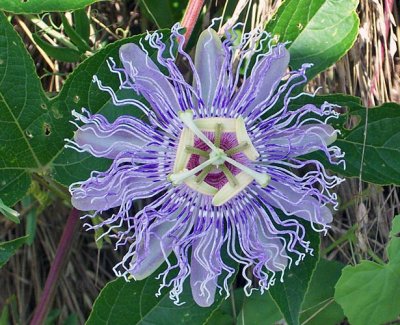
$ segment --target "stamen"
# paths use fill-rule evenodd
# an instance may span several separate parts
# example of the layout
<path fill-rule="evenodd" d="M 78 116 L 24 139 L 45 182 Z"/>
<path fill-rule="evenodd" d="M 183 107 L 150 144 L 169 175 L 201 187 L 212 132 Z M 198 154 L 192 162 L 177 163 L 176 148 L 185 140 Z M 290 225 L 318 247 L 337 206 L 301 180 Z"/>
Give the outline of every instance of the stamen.
<path fill-rule="evenodd" d="M 185 151 L 190 154 L 193 154 L 201 156 L 207 158 L 209 158 L 209 152 L 196 148 L 192 146 L 187 145 L 185 148 Z"/>
<path fill-rule="evenodd" d="M 269 184 L 271 177 L 267 174 L 263 174 L 255 171 L 240 163 L 229 157 L 225 157 L 225 160 L 231 164 L 238 168 L 247 174 L 252 177 L 263 187 L 267 186 Z"/>
<path fill-rule="evenodd" d="M 211 165 L 221 158 L 217 156 L 213 157 L 199 165 L 194 168 L 190 170 L 186 169 L 177 173 L 170 174 L 167 179 L 172 182 L 175 186 L 180 184 L 186 179 L 194 175 L 202 170 L 208 166 Z"/>
<path fill-rule="evenodd" d="M 200 183 L 203 182 L 206 177 L 211 171 L 214 168 L 212 167 L 214 166 L 210 165 L 208 166 L 202 170 L 202 172 L 198 175 L 196 179 L 196 183 Z"/>
<path fill-rule="evenodd" d="M 222 125 L 221 123 L 217 123 L 215 133 L 215 140 L 214 142 L 215 146 L 219 148 L 221 143 L 222 129 Z"/>
<path fill-rule="evenodd" d="M 238 183 L 235 177 L 225 164 L 223 165 L 221 165 L 220 168 L 228 180 L 230 184 L 234 187 L 238 185 Z"/>
<path fill-rule="evenodd" d="M 194 122 L 193 117 L 193 111 L 191 110 L 185 110 L 187 111 L 182 111 L 178 113 L 179 118 L 181 119 L 183 123 L 207 145 L 214 151 L 217 151 L 218 149 L 204 134 L 196 125 Z"/>
<path fill-rule="evenodd" d="M 247 142 L 242 142 L 237 146 L 230 149 L 226 151 L 225 152 L 226 155 L 230 156 L 234 154 L 238 153 L 246 149 L 249 145 L 249 143 Z"/>

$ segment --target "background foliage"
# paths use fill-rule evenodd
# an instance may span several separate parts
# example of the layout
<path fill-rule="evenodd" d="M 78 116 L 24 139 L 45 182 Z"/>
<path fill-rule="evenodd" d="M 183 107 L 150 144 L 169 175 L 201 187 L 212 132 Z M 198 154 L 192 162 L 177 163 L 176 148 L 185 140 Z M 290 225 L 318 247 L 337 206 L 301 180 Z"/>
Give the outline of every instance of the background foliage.
<path fill-rule="evenodd" d="M 246 28 L 261 26 L 281 41 L 288 42 L 292 68 L 298 68 L 303 62 L 314 63 L 307 76 L 312 80 L 307 90 L 312 92 L 322 86 L 321 94 L 306 99 L 317 104 L 327 101 L 338 104 L 343 112 L 340 119 L 332 123 L 341 133 L 336 143 L 346 154 L 347 169 L 332 166 L 332 171 L 350 178 L 339 190 L 341 204 L 331 231 L 321 244 L 317 233 L 308 232 L 315 252 L 302 263 L 287 272 L 283 283 L 279 282 L 265 295 L 243 296 L 240 274 L 231 284 L 231 295 L 226 301 L 219 298 L 211 308 L 199 308 L 191 300 L 190 290 L 186 290 L 182 298 L 187 303 L 180 307 L 173 305 L 166 291 L 155 297 L 159 281 L 151 277 L 143 281 L 126 283 L 123 279 L 112 280 L 111 268 L 118 255 L 107 240 L 94 241 L 100 234 L 81 234 L 67 265 L 53 308 L 48 315 L 48 324 L 107 323 L 136 324 L 273 324 L 285 318 L 286 324 L 338 324 L 347 317 L 351 324 L 382 324 L 396 319 L 400 313 L 398 302 L 400 226 L 399 216 L 390 224 L 399 206 L 396 185 L 400 185 L 400 117 L 399 96 L 399 46 L 395 38 L 398 18 L 389 19 L 397 9 L 397 3 L 378 1 L 370 8 L 368 1 L 344 0 L 287 0 L 283 1 L 208 1 L 188 45 L 189 51 L 203 27 L 209 25 L 212 18 L 223 16 L 222 24 L 231 18 L 246 22 Z M 106 59 L 111 56 L 118 61 L 118 48 L 126 42 L 138 43 L 146 29 L 168 28 L 181 19 L 187 2 L 178 0 L 143 0 L 139 2 L 71 0 L 61 1 L 22 1 L 2 0 L 0 4 L 0 68 L 0 212 L 5 216 L 0 218 L 0 288 L 0 324 L 24 324 L 29 320 L 36 305 L 70 205 L 66 186 L 75 181 L 85 179 L 92 170 L 105 170 L 108 162 L 64 148 L 65 138 L 72 138 L 74 126 L 70 124 L 72 110 L 84 107 L 113 119 L 122 114 L 131 112 L 125 108 L 114 109 L 109 98 L 92 83 L 93 74 L 106 81 L 108 85 L 117 91 L 118 79 L 107 71 Z M 302 105 L 303 98 L 299 98 L 292 106 Z M 381 29 L 374 26 L 378 14 Z M 133 95 L 118 91 L 121 98 Z M 249 20 L 249 11 L 256 19 Z"/>

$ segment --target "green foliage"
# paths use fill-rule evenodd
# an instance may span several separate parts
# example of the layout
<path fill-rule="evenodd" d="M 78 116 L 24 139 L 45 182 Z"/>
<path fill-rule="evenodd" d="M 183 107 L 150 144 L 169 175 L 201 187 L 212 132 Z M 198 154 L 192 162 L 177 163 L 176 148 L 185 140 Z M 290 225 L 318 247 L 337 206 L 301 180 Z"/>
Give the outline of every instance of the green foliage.
<path fill-rule="evenodd" d="M 383 265 L 368 261 L 361 261 L 361 263 L 355 266 L 346 266 L 343 270 L 342 275 L 336 285 L 335 299 L 342 307 L 351 324 L 354 325 L 379 325 L 394 320 L 400 313 L 400 292 L 398 289 L 400 286 L 400 240 L 399 236 L 400 232 L 400 215 L 393 220 L 389 243 L 387 247 L 388 263 Z"/>
<path fill-rule="evenodd" d="M 400 140 L 400 105 L 395 103 L 386 103 L 378 107 L 367 109 L 361 105 L 360 99 L 356 97 L 339 94 L 333 95 L 315 96 L 314 98 L 306 97 L 302 97 L 292 102 L 291 107 L 294 109 L 307 103 L 312 103 L 316 105 L 322 105 L 325 101 L 342 106 L 347 111 L 338 119 L 332 119 L 328 122 L 341 132 L 334 144 L 340 147 L 345 154 L 346 169 L 344 170 L 342 165 L 336 166 L 329 163 L 325 158 L 323 153 L 317 152 L 311 155 L 324 163 L 327 168 L 348 177 L 359 177 L 361 173 L 363 181 L 383 185 L 391 184 L 400 185 L 400 149 L 398 144 Z M 361 162 L 363 163 L 361 171 Z"/>
<path fill-rule="evenodd" d="M 35 42 L 39 47 L 43 49 L 43 51 L 51 57 L 59 61 L 66 62 L 79 62 L 81 59 L 81 54 L 80 52 L 76 50 L 71 48 L 51 45 L 51 44 L 45 41 L 39 36 L 36 34 L 32 34 L 33 38 Z"/>
<path fill-rule="evenodd" d="M 6 204 L 12 205 L 24 195 L 29 187 L 30 183 L 29 171 L 36 170 L 43 170 L 56 146 L 57 139 L 56 130 L 50 130 L 51 134 L 46 134 L 53 124 L 46 108 L 49 102 L 41 87 L 39 79 L 36 74 L 34 65 L 21 40 L 7 20 L 4 14 L 0 13 L 0 154 L 1 158 L 0 163 L 0 195 Z"/>
<path fill-rule="evenodd" d="M 24 236 L 16 239 L 5 242 L 0 243 L 0 268 L 1 268 L 6 264 L 10 257 L 14 255 L 19 248 L 24 244 L 25 244 L 28 238 L 28 236 Z"/>
<path fill-rule="evenodd" d="M 253 292 L 249 297 L 245 297 L 242 308 L 237 318 L 237 325 L 257 325 L 261 324 L 266 325 L 271 325 L 276 324 L 279 320 L 284 319 L 279 309 L 269 293 L 268 291 L 261 295 L 260 292 Z"/>
<path fill-rule="evenodd" d="M 339 324 L 344 319 L 344 315 L 342 309 L 333 299 L 334 293 L 334 287 L 341 274 L 344 265 L 335 261 L 329 261 L 321 258 L 318 263 L 314 273 L 302 307 L 301 318 L 300 316 L 301 324 L 314 325 L 332 325 Z"/>
<path fill-rule="evenodd" d="M 187 1 L 177 0 L 170 1 L 148 0 L 141 0 L 139 4 L 144 11 L 156 24 L 160 28 L 171 28 L 176 22 L 180 21 L 183 15 L 183 10 L 187 4 Z"/>
<path fill-rule="evenodd" d="M 46 12 L 59 12 L 80 9 L 85 7 L 93 3 L 107 0 L 63 0 L 61 1 L 49 0 L 1 0 L 0 5 L 0 10 L 6 11 L 17 14 L 34 14 Z"/>
<path fill-rule="evenodd" d="M 69 122 L 72 118 L 71 111 L 86 106 L 92 113 L 101 112 L 110 119 L 122 114 L 140 115 L 138 111 L 133 111 L 131 107 L 121 107 L 117 109 L 111 104 L 109 95 L 101 91 L 92 82 L 93 75 L 97 75 L 116 91 L 119 85 L 118 77 L 109 72 L 106 60 L 109 56 L 114 57 L 118 63 L 118 50 L 122 44 L 130 42 L 136 43 L 143 37 L 139 35 L 115 42 L 96 53 L 79 65 L 69 77 L 62 90 L 56 98 L 49 100 L 44 93 L 37 75 L 31 58 L 25 49 L 21 40 L 7 20 L 4 14 L 0 14 L 0 157 L 0 196 L 6 204 L 11 206 L 22 198 L 28 190 L 31 182 L 30 175 L 34 173 L 50 175 L 63 184 L 69 185 L 71 182 L 87 178 L 90 172 L 95 169 L 100 170 L 104 169 L 108 166 L 109 161 L 91 157 L 87 154 L 79 154 L 73 150 L 64 148 L 66 138 L 71 138 L 75 127 Z M 119 91 L 121 98 L 136 97 L 132 93 Z M 149 50 L 150 56 L 156 50 Z"/>
<path fill-rule="evenodd" d="M 3 201 L 0 198 L 0 213 L 4 215 L 4 217 L 13 222 L 19 224 L 20 222 L 19 218 L 19 213 L 16 211 L 5 205 Z"/>
<path fill-rule="evenodd" d="M 306 231 L 306 238 L 305 240 L 310 242 L 310 246 L 313 250 L 313 255 L 307 254 L 304 259 L 297 265 L 294 264 L 298 256 L 292 256 L 293 260 L 291 268 L 286 270 L 282 281 L 280 281 L 280 274 L 277 274 L 277 277 L 275 285 L 271 287 L 269 291 L 273 299 L 284 316 L 288 325 L 298 325 L 300 312 L 310 281 L 319 258 L 319 245 L 320 241 L 319 234 L 312 229 L 308 222 L 304 221 L 300 221 L 303 225 Z"/>
<path fill-rule="evenodd" d="M 184 290 L 180 297 L 181 302 L 186 302 L 180 306 L 175 305 L 169 297 L 166 288 L 162 291 L 160 296 L 155 296 L 160 285 L 160 280 L 154 277 L 165 268 L 165 264 L 145 280 L 127 282 L 122 278 L 117 279 L 110 282 L 104 287 L 94 304 L 93 309 L 86 324 L 88 325 L 115 324 L 123 325 L 142 324 L 155 324 L 159 325 L 182 324 L 207 324 L 208 320 L 219 307 L 222 303 L 223 299 L 222 295 L 216 295 L 216 299 L 213 305 L 207 308 L 199 307 L 192 299 L 191 292 L 188 281 L 185 281 Z M 231 284 L 235 276 L 231 276 L 229 283 Z"/>
<path fill-rule="evenodd" d="M 334 287 L 344 265 L 337 262 L 320 259 L 314 272 L 302 306 L 302 310 L 300 314 L 300 323 L 311 325 L 333 325 L 337 324 L 344 319 L 343 312 L 338 304 L 333 301 Z M 283 318 L 283 317 L 268 291 L 262 295 L 255 291 L 250 297 L 245 297 L 242 308 L 237 318 L 237 325 L 273 325 Z"/>
<path fill-rule="evenodd" d="M 278 35 L 281 42 L 289 41 L 288 47 L 291 55 L 290 65 L 295 69 L 299 68 L 304 63 L 314 63 L 313 67 L 309 69 L 307 73 L 308 77 L 312 77 L 331 66 L 345 54 L 351 47 L 355 41 L 358 34 L 359 20 L 355 10 L 358 4 L 358 0 L 286 0 L 279 8 L 276 14 L 267 25 L 267 29 L 273 36 Z"/>
<path fill-rule="evenodd" d="M 7 325 L 11 323 L 9 318 L 9 309 L 8 305 L 4 305 L 1 312 L 0 317 L 0 325 Z"/>

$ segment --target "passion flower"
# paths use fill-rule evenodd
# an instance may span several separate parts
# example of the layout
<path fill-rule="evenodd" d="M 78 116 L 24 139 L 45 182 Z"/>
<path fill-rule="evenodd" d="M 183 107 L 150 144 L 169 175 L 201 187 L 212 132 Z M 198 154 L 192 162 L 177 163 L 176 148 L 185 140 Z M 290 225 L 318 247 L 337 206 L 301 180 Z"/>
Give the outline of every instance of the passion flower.
<path fill-rule="evenodd" d="M 325 231 L 332 219 L 331 209 L 337 205 L 336 194 L 331 191 L 342 179 L 327 174 L 319 161 L 298 157 L 317 150 L 322 151 L 332 164 L 339 164 L 343 156 L 338 147 L 331 146 L 338 133 L 326 121 L 337 116 L 334 105 L 326 103 L 319 107 L 309 103 L 293 111 L 290 104 L 294 97 L 311 95 L 292 91 L 306 83 L 307 63 L 298 70 L 288 70 L 289 54 L 284 44 L 270 45 L 267 54 L 260 50 L 269 37 L 265 32 L 253 31 L 239 38 L 233 28 L 221 38 L 211 27 L 204 31 L 198 39 L 194 63 L 183 49 L 184 39 L 177 24 L 167 40 L 159 31 L 144 38 L 155 53 L 155 62 L 150 55 L 143 45 L 127 44 L 120 47 L 120 57 L 123 67 L 118 67 L 113 60 L 109 60 L 110 71 L 119 75 L 122 90 L 142 95 L 148 105 L 134 99 L 119 99 L 113 89 L 106 86 L 95 76 L 94 81 L 100 89 L 109 93 L 115 106 L 130 105 L 146 114 L 146 123 L 132 116 L 122 116 L 111 122 L 101 115 L 92 115 L 85 109 L 83 114 L 73 113 L 80 123 L 70 146 L 98 157 L 113 159 L 111 166 L 106 172 L 93 172 L 88 180 L 71 184 L 72 203 L 78 210 L 95 211 L 89 218 L 115 207 L 113 214 L 108 213 L 98 225 L 88 224 L 88 228 L 109 227 L 105 234 L 117 238 L 116 247 L 126 249 L 126 254 L 114 269 L 117 275 L 140 280 L 149 276 L 166 260 L 165 270 L 159 275 L 161 287 L 171 287 L 170 296 L 178 304 L 184 281 L 189 277 L 194 300 L 201 306 L 210 306 L 214 301 L 216 289 L 222 289 L 229 295 L 228 279 L 235 273 L 227 258 L 242 264 L 242 275 L 247 281 L 245 291 L 248 295 L 255 287 L 264 290 L 274 283 L 278 271 L 282 273 L 294 262 L 298 264 L 310 250 L 300 218 L 309 221 L 315 231 Z M 187 81 L 176 65 L 175 48 L 190 68 L 192 82 Z M 132 213 L 133 201 L 150 198 L 139 212 Z M 287 217 L 281 218 L 278 209 Z"/>

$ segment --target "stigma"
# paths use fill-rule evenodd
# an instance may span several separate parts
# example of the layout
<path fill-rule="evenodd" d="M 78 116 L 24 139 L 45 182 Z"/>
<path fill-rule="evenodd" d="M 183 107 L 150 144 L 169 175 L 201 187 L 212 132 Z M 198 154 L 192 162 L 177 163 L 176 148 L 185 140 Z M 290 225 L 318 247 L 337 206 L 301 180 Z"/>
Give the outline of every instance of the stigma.
<path fill-rule="evenodd" d="M 187 110 L 178 114 L 184 126 L 177 147 L 173 171 L 167 178 L 175 185 L 185 184 L 192 189 L 202 194 L 213 197 L 212 202 L 213 206 L 220 206 L 227 202 L 246 188 L 251 182 L 256 181 L 260 186 L 265 187 L 270 183 L 270 176 L 265 173 L 260 173 L 250 168 L 251 162 L 257 160 L 259 154 L 253 145 L 247 132 L 243 118 L 224 118 L 218 117 L 194 119 L 192 110 Z"/>

